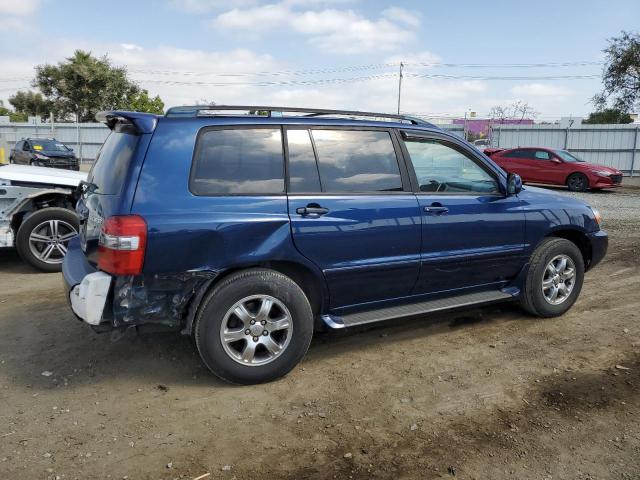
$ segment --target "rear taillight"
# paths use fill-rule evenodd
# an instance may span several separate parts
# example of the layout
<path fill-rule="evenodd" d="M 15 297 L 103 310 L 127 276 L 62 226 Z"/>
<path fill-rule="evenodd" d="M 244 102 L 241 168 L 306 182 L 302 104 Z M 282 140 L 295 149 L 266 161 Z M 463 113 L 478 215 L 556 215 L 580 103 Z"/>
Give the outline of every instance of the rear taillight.
<path fill-rule="evenodd" d="M 136 275 L 141 273 L 144 261 L 147 233 L 147 226 L 145 221 L 141 216 L 135 215 L 125 215 L 108 217 L 103 224 L 99 239 L 98 258 L 98 267 L 105 272 L 117 275 Z"/>

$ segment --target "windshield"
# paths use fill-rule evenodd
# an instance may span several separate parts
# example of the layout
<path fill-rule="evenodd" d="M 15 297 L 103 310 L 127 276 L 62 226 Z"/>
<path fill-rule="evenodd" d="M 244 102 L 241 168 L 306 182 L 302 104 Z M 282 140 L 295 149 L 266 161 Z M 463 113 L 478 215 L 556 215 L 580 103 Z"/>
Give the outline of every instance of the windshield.
<path fill-rule="evenodd" d="M 32 145 L 33 150 L 39 151 L 58 152 L 67 152 L 71 150 L 63 144 L 57 141 L 48 139 L 43 139 L 41 140 L 31 140 L 30 142 Z"/>
<path fill-rule="evenodd" d="M 570 163 L 583 162 L 585 161 L 568 152 L 564 150 L 555 150 L 554 152 L 564 161 Z"/>

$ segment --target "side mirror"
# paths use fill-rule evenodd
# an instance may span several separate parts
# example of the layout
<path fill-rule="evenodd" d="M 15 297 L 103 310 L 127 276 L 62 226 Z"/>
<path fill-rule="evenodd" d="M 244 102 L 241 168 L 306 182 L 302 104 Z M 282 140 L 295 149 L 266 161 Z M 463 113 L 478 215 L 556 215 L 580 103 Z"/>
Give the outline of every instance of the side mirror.
<path fill-rule="evenodd" d="M 521 177 L 517 174 L 513 173 L 509 173 L 507 179 L 507 194 L 508 196 L 512 195 L 516 195 L 521 192 L 522 188 L 522 181 Z"/>
<path fill-rule="evenodd" d="M 555 158 L 551 158 L 551 162 L 557 164 L 563 163 L 559 160 L 560 159 Z"/>

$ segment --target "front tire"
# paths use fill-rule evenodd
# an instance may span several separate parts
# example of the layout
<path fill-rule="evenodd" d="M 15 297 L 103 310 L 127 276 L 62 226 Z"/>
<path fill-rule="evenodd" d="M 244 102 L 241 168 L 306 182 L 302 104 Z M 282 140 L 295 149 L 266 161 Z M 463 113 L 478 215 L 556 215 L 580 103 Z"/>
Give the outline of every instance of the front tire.
<path fill-rule="evenodd" d="M 582 192 L 586 191 L 589 187 L 589 180 L 584 174 L 580 173 L 572 173 L 567 179 L 567 185 L 570 191 L 578 192 Z"/>
<path fill-rule="evenodd" d="M 577 299 L 581 290 L 584 278 L 584 261 L 581 252 L 577 246 L 568 240 L 560 238 L 546 238 L 536 249 L 531 258 L 530 264 L 520 302 L 523 308 L 531 314 L 541 317 L 551 317 L 560 316 L 570 309 Z"/>
<path fill-rule="evenodd" d="M 73 211 L 63 208 L 53 207 L 39 210 L 28 216 L 19 227 L 16 237 L 16 246 L 18 253 L 23 260 L 37 269 L 46 272 L 57 272 L 61 271 L 63 259 L 66 253 L 69 241 L 78 234 L 78 217 Z"/>
<path fill-rule="evenodd" d="M 274 380 L 287 374 L 304 356 L 310 344 L 313 333 L 313 313 L 308 300 L 301 288 L 289 278 L 275 271 L 264 269 L 252 269 L 230 275 L 205 296 L 198 310 L 194 332 L 196 345 L 201 358 L 210 371 L 223 380 L 238 384 L 256 384 Z"/>

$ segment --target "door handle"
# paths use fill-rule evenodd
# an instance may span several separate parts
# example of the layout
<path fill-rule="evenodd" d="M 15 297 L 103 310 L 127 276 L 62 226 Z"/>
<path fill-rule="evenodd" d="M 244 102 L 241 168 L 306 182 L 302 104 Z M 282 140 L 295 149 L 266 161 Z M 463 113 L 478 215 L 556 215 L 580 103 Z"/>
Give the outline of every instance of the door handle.
<path fill-rule="evenodd" d="M 424 212 L 436 215 L 441 215 L 445 214 L 449 212 L 449 208 L 442 206 L 437 206 L 433 205 L 431 206 L 425 206 L 424 208 Z"/>
<path fill-rule="evenodd" d="M 317 218 L 318 217 L 329 213 L 329 210 L 330 209 L 318 206 L 313 205 L 309 206 L 296 208 L 296 213 L 302 216 L 308 216 Z"/>

